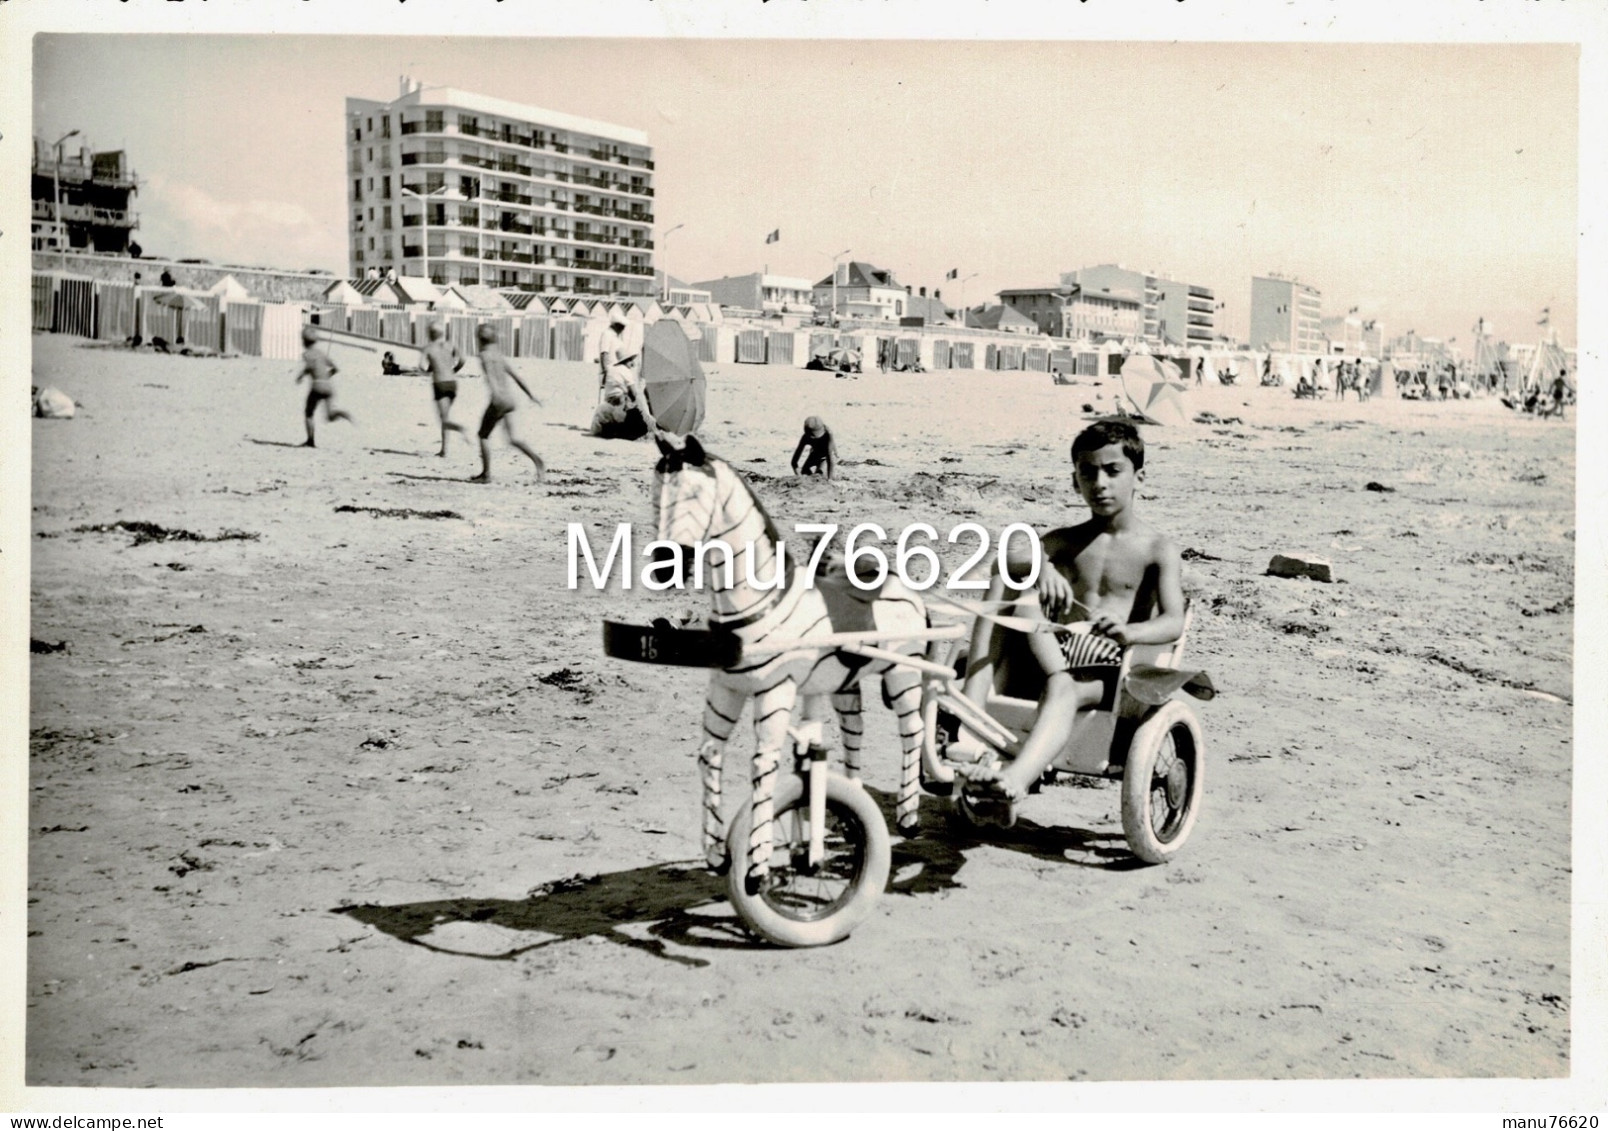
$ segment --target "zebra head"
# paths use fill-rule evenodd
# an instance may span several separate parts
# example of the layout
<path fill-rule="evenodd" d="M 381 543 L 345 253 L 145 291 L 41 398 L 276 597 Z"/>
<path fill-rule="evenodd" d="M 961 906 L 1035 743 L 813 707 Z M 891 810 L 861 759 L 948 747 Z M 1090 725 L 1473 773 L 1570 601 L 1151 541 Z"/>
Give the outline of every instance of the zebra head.
<path fill-rule="evenodd" d="M 655 466 L 653 482 L 658 540 L 672 542 L 684 547 L 692 547 L 707 538 L 721 508 L 718 471 L 722 462 L 705 452 L 696 436 L 688 436 L 682 449 L 675 448 L 662 435 L 655 438 L 662 456 Z"/>

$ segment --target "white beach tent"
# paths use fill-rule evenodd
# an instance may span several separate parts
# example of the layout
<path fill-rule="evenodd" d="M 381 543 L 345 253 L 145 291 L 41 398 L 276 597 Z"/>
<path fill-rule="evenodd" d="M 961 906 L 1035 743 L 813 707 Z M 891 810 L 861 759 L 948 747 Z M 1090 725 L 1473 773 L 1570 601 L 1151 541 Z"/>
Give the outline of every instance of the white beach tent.
<path fill-rule="evenodd" d="M 454 284 L 446 289 L 463 302 L 466 309 L 479 313 L 496 315 L 509 313 L 513 307 L 506 297 L 490 287 L 472 284 Z"/>
<path fill-rule="evenodd" d="M 421 308 L 427 310 L 436 309 L 443 299 L 442 292 L 424 277 L 404 276 L 399 277 L 390 285 L 405 306 Z"/>
<path fill-rule="evenodd" d="M 217 296 L 222 304 L 233 302 L 249 301 L 254 296 L 231 274 L 227 274 L 208 289 L 206 293 Z"/>

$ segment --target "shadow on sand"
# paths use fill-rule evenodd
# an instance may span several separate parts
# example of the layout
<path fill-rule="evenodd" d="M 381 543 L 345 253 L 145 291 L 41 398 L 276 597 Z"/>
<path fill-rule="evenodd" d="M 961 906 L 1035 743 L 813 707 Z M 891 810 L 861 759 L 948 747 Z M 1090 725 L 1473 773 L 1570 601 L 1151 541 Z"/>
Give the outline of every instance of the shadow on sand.
<path fill-rule="evenodd" d="M 437 451 L 407 451 L 396 449 L 372 447 L 365 449 L 369 454 L 402 456 L 412 458 L 439 458 Z"/>
<path fill-rule="evenodd" d="M 245 437 L 249 442 L 263 446 L 273 446 L 289 448 L 302 448 L 306 447 L 305 442 L 289 442 L 263 439 L 252 437 Z"/>
<path fill-rule="evenodd" d="M 388 473 L 397 478 L 415 480 L 441 482 L 464 483 L 471 483 L 476 482 L 472 476 L 451 476 L 411 473 L 392 470 Z"/>
<path fill-rule="evenodd" d="M 595 937 L 638 949 L 671 962 L 696 967 L 709 965 L 706 960 L 670 952 L 665 942 L 694 947 L 753 948 L 760 946 L 746 935 L 735 915 L 693 915 L 693 909 L 714 905 L 725 899 L 725 881 L 694 862 L 683 861 L 595 875 L 580 875 L 542 885 L 523 900 L 465 898 L 388 906 L 365 905 L 335 909 L 401 940 L 436 952 L 505 961 L 559 942 Z M 428 935 L 454 923 L 481 923 L 506 930 L 552 936 L 496 952 L 467 951 L 427 939 Z M 646 923 L 647 939 L 632 936 L 619 928 L 628 923 Z"/>
<path fill-rule="evenodd" d="M 695 967 L 709 966 L 707 959 L 672 952 L 666 943 L 692 949 L 761 949 L 768 945 L 750 936 L 734 912 L 710 913 L 699 909 L 727 906 L 726 881 L 695 861 L 677 861 L 621 871 L 577 876 L 542 884 L 522 900 L 463 898 L 386 906 L 369 904 L 332 909 L 405 942 L 444 954 L 504 961 L 556 943 L 594 937 L 637 949 L 676 964 Z M 984 845 L 1076 866 L 1122 871 L 1144 866 L 1126 850 L 1121 836 L 1073 828 L 1042 826 L 1023 819 L 1011 830 L 972 830 L 941 800 L 922 798 L 923 835 L 913 839 L 894 838 L 888 894 L 915 896 L 964 887 L 957 877 L 966 862 L 967 851 Z M 430 935 L 456 924 L 482 924 L 508 931 L 548 936 L 502 949 L 461 949 Z M 884 791 L 868 789 L 892 828 L 894 796 Z M 627 924 L 644 924 L 646 939 L 620 929 Z"/>

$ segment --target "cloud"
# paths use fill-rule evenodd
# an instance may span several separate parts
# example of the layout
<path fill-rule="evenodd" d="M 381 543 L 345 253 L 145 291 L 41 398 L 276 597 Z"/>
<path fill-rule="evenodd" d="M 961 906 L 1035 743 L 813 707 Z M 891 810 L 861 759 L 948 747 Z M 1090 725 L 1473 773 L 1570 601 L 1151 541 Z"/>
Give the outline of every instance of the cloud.
<path fill-rule="evenodd" d="M 314 266 L 338 269 L 344 265 L 345 232 L 335 224 L 320 220 L 300 204 L 279 200 L 256 199 L 240 201 L 222 200 L 200 187 L 154 173 L 142 183 L 137 200 L 142 223 L 135 237 L 148 254 L 175 258 L 195 256 L 228 263 L 301 269 Z"/>

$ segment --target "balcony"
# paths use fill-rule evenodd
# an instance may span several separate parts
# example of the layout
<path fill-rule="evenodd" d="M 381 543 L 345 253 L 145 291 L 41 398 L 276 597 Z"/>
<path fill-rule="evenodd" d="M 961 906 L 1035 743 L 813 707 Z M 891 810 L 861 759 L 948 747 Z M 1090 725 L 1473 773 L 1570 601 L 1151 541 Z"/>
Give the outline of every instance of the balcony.
<path fill-rule="evenodd" d="M 62 222 L 83 223 L 105 226 L 124 227 L 137 227 L 137 214 L 131 211 L 99 208 L 88 205 L 62 203 L 59 209 L 59 216 L 53 201 L 32 201 L 32 218 L 36 220 L 53 221 L 59 218 Z"/>
<path fill-rule="evenodd" d="M 578 147 L 542 133 L 524 134 L 483 126 L 462 126 L 444 121 L 433 122 L 427 120 L 403 121 L 400 127 L 400 135 L 433 134 L 479 138 L 486 141 L 533 150 L 544 150 L 562 154 L 571 154 L 584 159 L 612 165 L 654 170 L 656 166 L 652 159 L 584 147 Z"/>

